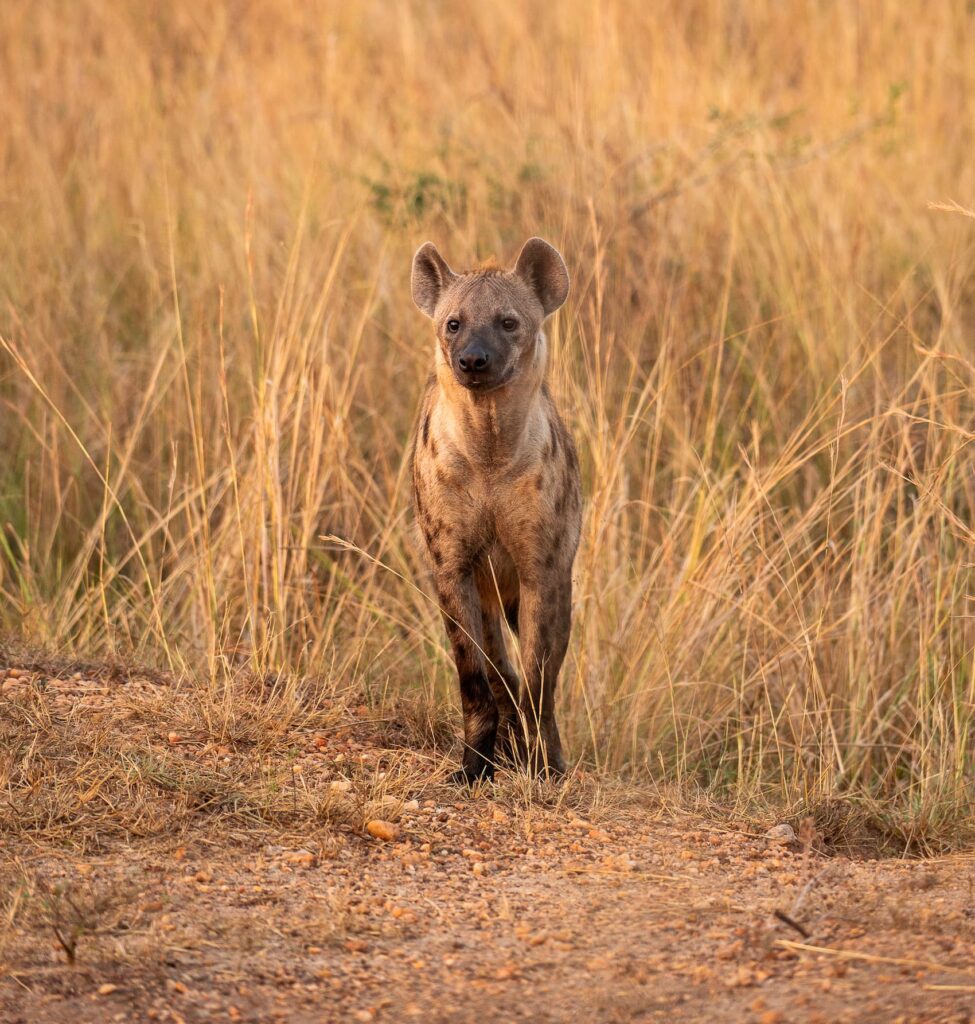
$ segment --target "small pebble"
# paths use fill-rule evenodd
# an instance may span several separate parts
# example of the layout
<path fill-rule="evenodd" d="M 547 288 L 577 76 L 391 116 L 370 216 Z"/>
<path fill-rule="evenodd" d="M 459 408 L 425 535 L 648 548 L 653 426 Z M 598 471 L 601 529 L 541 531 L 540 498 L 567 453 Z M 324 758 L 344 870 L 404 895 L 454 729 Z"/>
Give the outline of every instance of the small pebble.
<path fill-rule="evenodd" d="M 373 819 L 367 823 L 366 828 L 367 832 L 375 838 L 387 842 L 397 840 L 400 831 L 398 826 L 393 823 L 379 819 Z"/>
<path fill-rule="evenodd" d="M 769 829 L 765 834 L 765 838 L 773 842 L 784 844 L 788 844 L 797 841 L 797 836 L 792 826 L 786 823 L 781 823 Z"/>

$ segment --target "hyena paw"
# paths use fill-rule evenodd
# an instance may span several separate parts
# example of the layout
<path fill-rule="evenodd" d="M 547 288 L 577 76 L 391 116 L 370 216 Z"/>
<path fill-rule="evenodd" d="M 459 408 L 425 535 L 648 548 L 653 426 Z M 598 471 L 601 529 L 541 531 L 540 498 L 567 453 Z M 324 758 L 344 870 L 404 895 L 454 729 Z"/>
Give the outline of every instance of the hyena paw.
<path fill-rule="evenodd" d="M 489 781 L 493 778 L 494 766 L 488 762 L 477 768 L 464 766 L 450 774 L 449 779 L 450 784 L 462 787 L 473 787 L 478 781 L 485 780 Z"/>

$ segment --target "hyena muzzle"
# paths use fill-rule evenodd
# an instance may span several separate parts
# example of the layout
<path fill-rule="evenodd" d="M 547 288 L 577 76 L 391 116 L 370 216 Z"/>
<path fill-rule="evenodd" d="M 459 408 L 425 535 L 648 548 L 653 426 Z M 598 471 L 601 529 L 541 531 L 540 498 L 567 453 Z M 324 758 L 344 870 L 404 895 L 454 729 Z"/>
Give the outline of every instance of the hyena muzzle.
<path fill-rule="evenodd" d="M 580 533 L 581 505 L 579 469 L 574 444 L 555 406 L 546 382 L 547 344 L 541 325 L 565 301 L 570 283 L 562 256 L 544 240 L 533 238 L 526 242 L 513 269 L 484 268 L 466 273 L 453 272 L 431 242 L 420 247 L 413 260 L 412 297 L 436 328 L 435 368 L 422 399 L 412 445 L 412 467 L 415 505 L 459 679 L 464 725 L 463 767 L 453 778 L 468 782 L 491 775 L 498 760 L 522 761 L 531 771 L 561 775 L 565 766 L 555 714 L 555 688 L 568 644 L 571 624 L 571 572 Z M 507 652 L 502 618 L 519 637 L 523 686 Z"/>

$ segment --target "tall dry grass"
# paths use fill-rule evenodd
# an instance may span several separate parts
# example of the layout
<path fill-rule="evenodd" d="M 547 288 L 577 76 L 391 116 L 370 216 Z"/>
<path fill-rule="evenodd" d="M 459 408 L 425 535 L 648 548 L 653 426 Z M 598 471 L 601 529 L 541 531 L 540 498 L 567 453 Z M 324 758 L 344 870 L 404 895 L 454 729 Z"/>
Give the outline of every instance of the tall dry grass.
<path fill-rule="evenodd" d="M 443 700 L 453 687 L 436 607 L 412 583 L 424 575 L 411 544 L 403 451 L 433 346 L 407 292 L 410 253 L 429 236 L 457 263 L 513 254 L 527 235 L 540 232 L 562 248 L 573 276 L 573 295 L 552 326 L 555 385 L 580 447 L 588 501 L 577 575 L 576 625 L 560 698 L 570 753 L 591 763 L 798 805 L 837 799 L 869 806 L 908 837 L 950 840 L 971 817 L 975 731 L 974 220 L 929 202 L 975 203 L 975 15 L 970 4 L 570 1 L 487 4 L 226 2 L 157 5 L 111 0 L 45 5 L 9 0 L 0 7 L 0 628 L 30 643 L 155 661 L 195 679 L 216 727 L 234 718 L 234 674 L 247 670 L 319 675 L 327 688 Z M 280 711 L 296 694 L 282 683 Z"/>

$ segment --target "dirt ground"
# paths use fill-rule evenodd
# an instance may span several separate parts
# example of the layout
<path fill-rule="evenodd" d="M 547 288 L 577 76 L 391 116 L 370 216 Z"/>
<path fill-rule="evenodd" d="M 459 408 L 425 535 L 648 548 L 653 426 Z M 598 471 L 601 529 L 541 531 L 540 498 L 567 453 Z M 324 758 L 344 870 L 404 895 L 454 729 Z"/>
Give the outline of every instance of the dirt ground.
<path fill-rule="evenodd" d="M 816 834 L 703 816 L 665 805 L 660 798 L 581 775 L 559 788 L 533 788 L 515 776 L 468 795 L 443 783 L 447 768 L 427 752 L 404 749 L 366 720 L 341 716 L 289 734 L 291 792 L 279 790 L 285 813 L 249 830 L 238 810 L 213 818 L 199 804 L 190 816 L 161 817 L 147 801 L 120 833 L 105 827 L 146 777 L 85 775 L 78 745 L 87 728 L 105 736 L 107 707 L 124 706 L 130 744 L 203 765 L 210 757 L 240 772 L 235 760 L 254 753 L 173 728 L 178 691 L 147 705 L 157 681 L 119 678 L 105 671 L 57 672 L 35 666 L 4 678 L 0 718 L 27 726 L 7 729 L 4 787 L 8 814 L 0 845 L 0 1020 L 5 1022 L 200 1021 L 659 1021 L 975 1021 L 975 856 L 923 860 L 851 860 L 824 852 Z M 68 785 L 63 763 L 70 761 L 86 786 L 71 801 L 36 812 L 44 782 L 22 768 L 43 750 L 50 785 Z M 122 763 L 128 746 L 98 748 Z M 111 786 L 111 804 L 98 819 L 95 808 Z M 328 799 L 310 806 L 308 796 L 321 791 Z"/>

